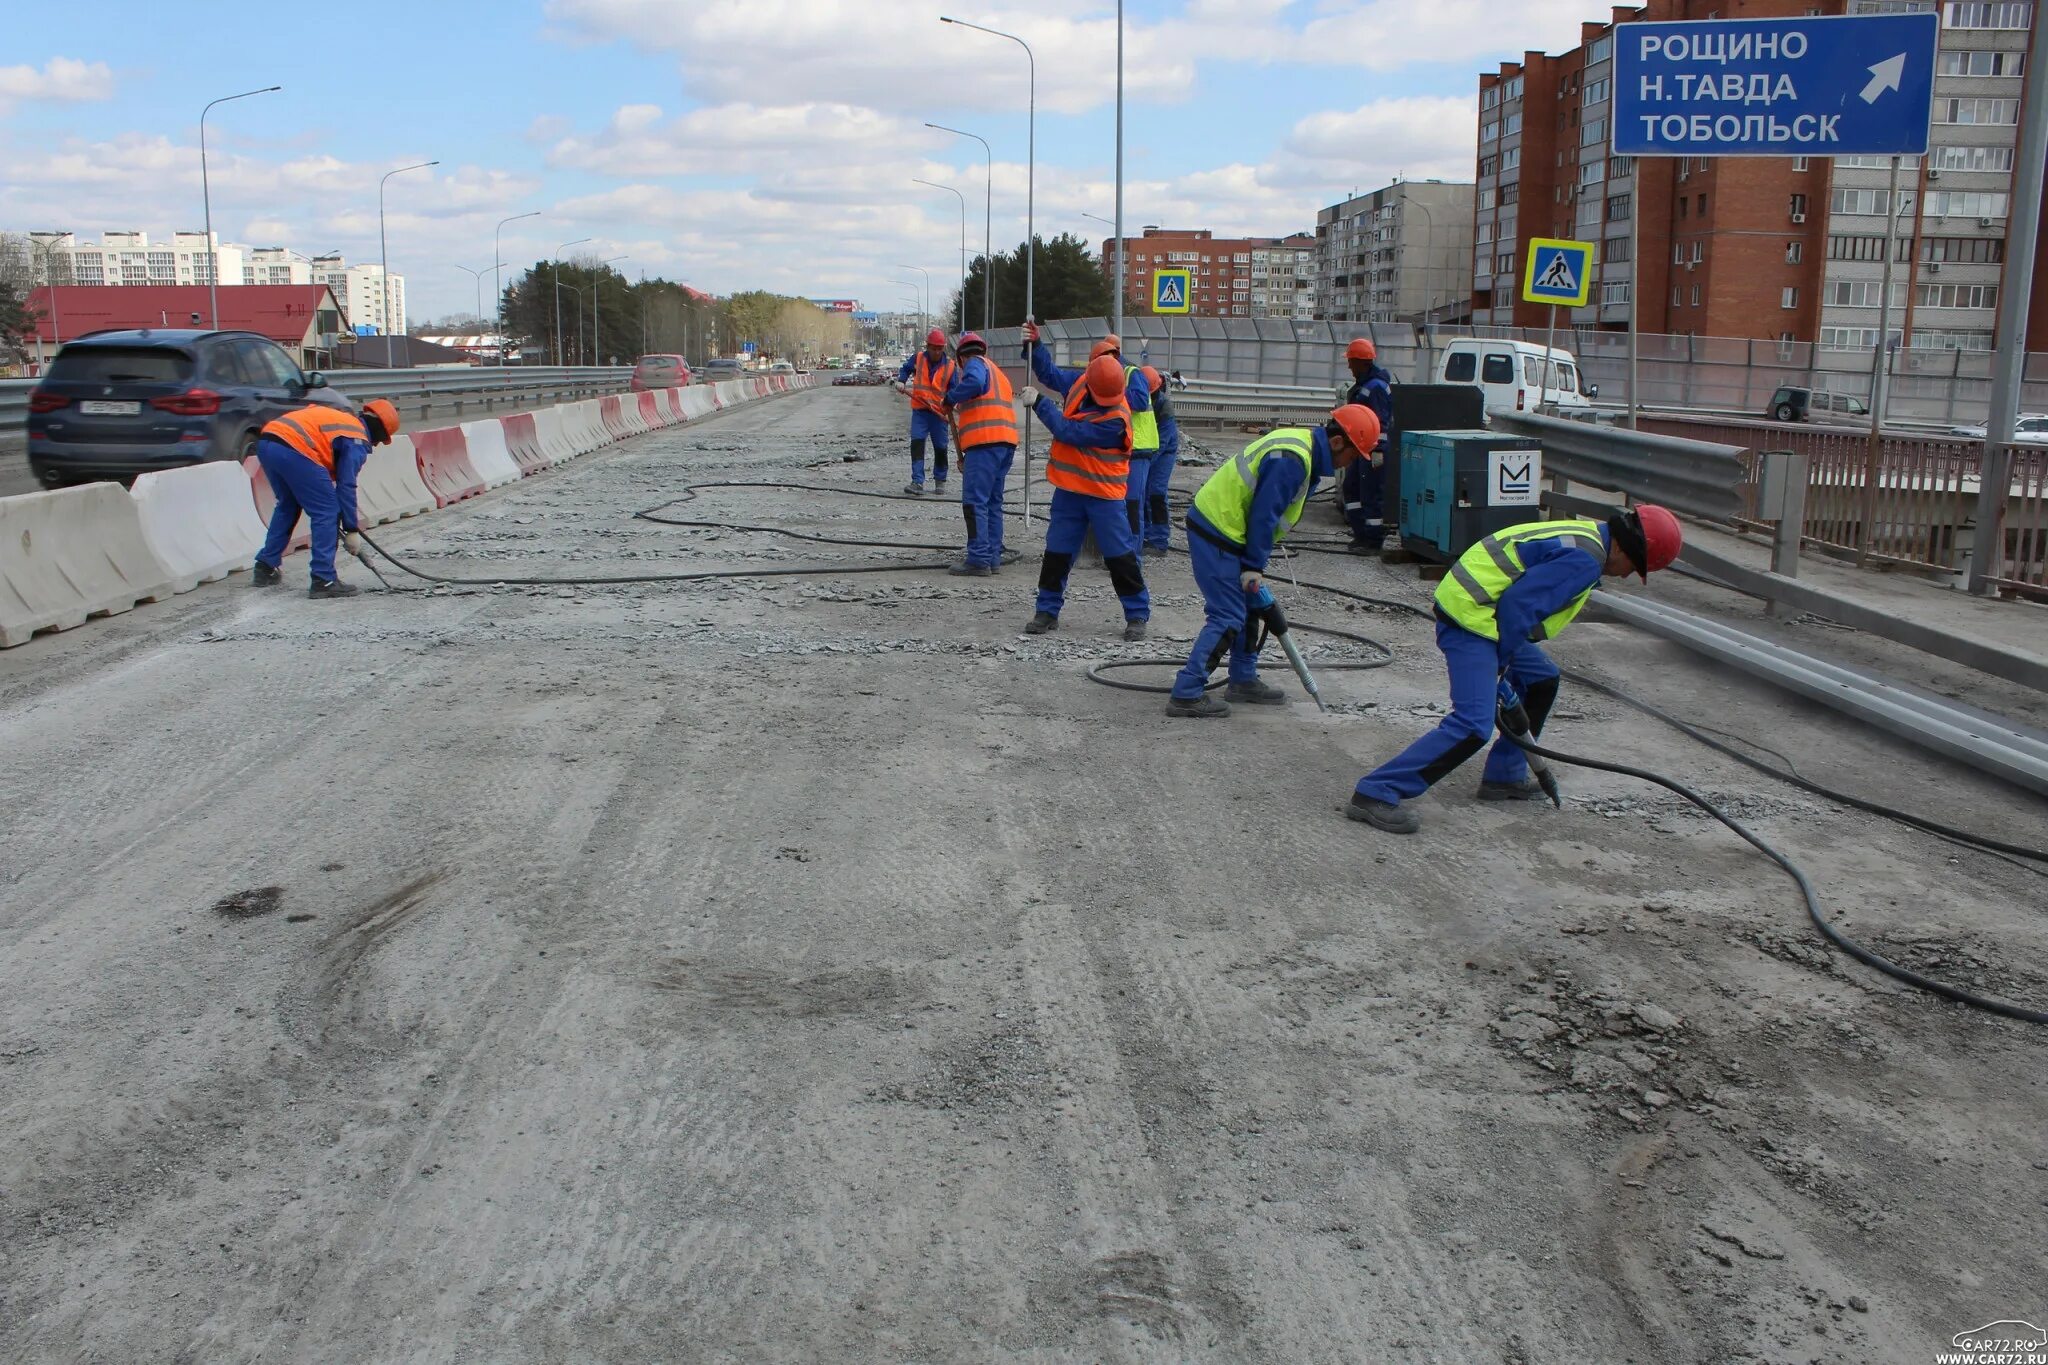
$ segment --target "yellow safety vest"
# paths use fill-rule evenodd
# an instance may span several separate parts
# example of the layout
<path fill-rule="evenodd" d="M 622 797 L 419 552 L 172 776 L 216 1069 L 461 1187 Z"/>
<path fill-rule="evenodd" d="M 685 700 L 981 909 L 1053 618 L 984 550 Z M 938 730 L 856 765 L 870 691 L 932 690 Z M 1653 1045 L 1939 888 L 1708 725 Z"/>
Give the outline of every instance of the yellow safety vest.
<path fill-rule="evenodd" d="M 1133 456 L 1141 458 L 1150 456 L 1158 451 L 1160 442 L 1156 413 L 1148 404 L 1148 408 L 1143 412 L 1132 409 Z M 1139 373 L 1139 367 L 1126 364 L 1125 375 L 1127 389 L 1132 376 Z"/>
<path fill-rule="evenodd" d="M 1459 626 L 1493 641 L 1500 639 L 1496 611 L 1498 600 L 1526 571 L 1519 548 L 1532 541 L 1561 538 L 1574 541 L 1604 565 L 1608 552 L 1599 520 L 1576 518 L 1519 525 L 1483 538 L 1463 553 L 1435 592 L 1435 604 Z M 1551 640 L 1581 612 L 1593 589 L 1589 588 L 1538 626 L 1534 639 Z"/>
<path fill-rule="evenodd" d="M 1300 459 L 1305 470 L 1301 491 L 1284 513 L 1282 522 L 1274 528 L 1276 544 L 1302 516 L 1314 472 L 1313 433 L 1309 428 L 1281 428 L 1259 438 L 1245 447 L 1232 461 L 1219 467 L 1204 483 L 1195 498 L 1194 507 L 1215 530 L 1239 544 L 1248 544 L 1248 517 L 1260 466 L 1268 455 L 1278 452 Z"/>

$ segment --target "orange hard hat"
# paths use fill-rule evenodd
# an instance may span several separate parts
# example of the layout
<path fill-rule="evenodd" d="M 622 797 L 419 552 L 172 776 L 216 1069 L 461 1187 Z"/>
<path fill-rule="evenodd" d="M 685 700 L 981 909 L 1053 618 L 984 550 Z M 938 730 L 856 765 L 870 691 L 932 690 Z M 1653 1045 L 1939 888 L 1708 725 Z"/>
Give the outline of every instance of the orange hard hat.
<path fill-rule="evenodd" d="M 1646 579 L 1648 572 L 1662 570 L 1674 562 L 1682 550 L 1683 540 L 1681 524 L 1669 510 L 1657 505 L 1643 504 L 1632 510 L 1641 529 L 1643 541 L 1643 560 L 1638 565 L 1639 576 Z"/>
<path fill-rule="evenodd" d="M 1117 401 L 1126 393 L 1126 378 L 1121 362 L 1116 356 L 1104 354 L 1092 359 L 1083 376 L 1090 395 L 1098 404 L 1107 405 Z"/>
<path fill-rule="evenodd" d="M 1332 410 L 1330 417 L 1339 427 L 1351 446 L 1362 455 L 1369 454 L 1377 445 L 1381 435 L 1381 423 L 1376 413 L 1370 408 L 1360 404 L 1348 404 Z"/>
<path fill-rule="evenodd" d="M 943 349 L 947 343 L 946 334 L 940 329 L 934 327 L 928 334 L 925 340 L 926 347 Z"/>
<path fill-rule="evenodd" d="M 1106 354 L 1120 356 L 1121 342 L 1120 337 L 1112 332 L 1096 342 L 1090 350 L 1090 359 L 1092 360 Z"/>
<path fill-rule="evenodd" d="M 382 398 L 367 400 L 362 411 L 366 417 L 374 417 L 383 430 L 385 443 L 398 433 L 401 427 L 401 421 L 398 411 L 392 403 Z"/>
<path fill-rule="evenodd" d="M 1157 393 L 1163 385 L 1163 378 L 1157 369 L 1149 365 L 1140 366 L 1140 372 L 1145 376 L 1148 387 L 1148 392 Z"/>
<path fill-rule="evenodd" d="M 1375 344 L 1369 338 L 1356 338 L 1349 343 L 1346 354 L 1347 361 L 1363 360 L 1368 361 L 1376 361 L 1377 355 Z"/>

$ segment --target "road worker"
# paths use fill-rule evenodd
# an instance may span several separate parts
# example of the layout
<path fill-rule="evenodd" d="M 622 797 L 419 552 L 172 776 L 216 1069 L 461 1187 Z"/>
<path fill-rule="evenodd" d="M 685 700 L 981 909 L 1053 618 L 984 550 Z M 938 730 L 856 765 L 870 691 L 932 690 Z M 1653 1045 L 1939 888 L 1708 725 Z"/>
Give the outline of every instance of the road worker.
<path fill-rule="evenodd" d="M 352 596 L 360 590 L 337 579 L 336 551 L 343 538 L 350 553 L 361 555 L 357 492 L 358 478 L 374 444 L 386 444 L 400 431 L 400 416 L 392 403 L 380 398 L 365 402 L 361 416 L 315 403 L 285 414 L 262 427 L 254 449 L 276 501 L 265 541 L 257 554 L 252 573 L 252 585 L 266 588 L 282 582 L 281 563 L 302 510 L 309 520 L 311 543 L 309 596 L 318 599 Z"/>
<path fill-rule="evenodd" d="M 1151 460 L 1146 482 L 1142 537 L 1145 555 L 1165 555 L 1170 549 L 1171 515 L 1169 496 L 1172 475 L 1177 464 L 1180 437 L 1169 388 L 1156 369 L 1145 367 L 1151 387 L 1151 399 L 1158 418 L 1159 447 Z"/>
<path fill-rule="evenodd" d="M 910 398 L 911 482 L 903 489 L 908 494 L 923 495 L 926 475 L 925 448 L 930 441 L 934 454 L 932 470 L 937 491 L 943 491 L 947 483 L 948 417 L 945 394 L 955 378 L 956 366 L 946 353 L 947 339 L 943 330 L 935 328 L 928 333 L 924 349 L 908 358 L 898 370 L 896 388 Z"/>
<path fill-rule="evenodd" d="M 1037 324 L 1027 320 L 1022 329 L 1024 339 L 1031 349 L 1031 365 L 1037 385 L 1049 393 L 1061 395 L 1070 394 L 1082 371 L 1062 369 L 1053 363 L 1050 351 L 1041 340 Z M 1150 388 L 1139 367 L 1125 365 L 1127 403 L 1133 415 L 1133 451 L 1151 451 L 1157 447 L 1156 425 L 1152 423 Z M 1120 337 L 1112 332 L 1093 343 L 1089 355 L 1090 362 L 1104 355 L 1114 357 L 1122 364 Z"/>
<path fill-rule="evenodd" d="M 1273 705 L 1285 702 L 1285 692 L 1257 679 L 1257 654 L 1247 643 L 1250 601 L 1258 596 L 1269 555 L 1301 517 L 1305 503 L 1321 481 L 1367 457 L 1381 435 L 1377 416 L 1362 404 L 1338 407 L 1322 428 L 1282 428 L 1252 441 L 1235 459 L 1219 467 L 1203 484 L 1187 517 L 1187 543 L 1195 580 L 1204 597 L 1206 617 L 1186 664 L 1175 679 L 1167 714 L 1184 717 L 1228 716 L 1233 702 Z M 1226 648 L 1231 659 L 1223 700 L 1205 694 L 1207 677 Z"/>
<path fill-rule="evenodd" d="M 1353 379 L 1343 402 L 1368 406 L 1380 421 L 1381 442 L 1370 458 L 1357 461 L 1347 469 L 1340 492 L 1344 513 L 1352 535 L 1351 552 L 1378 554 L 1385 539 L 1383 498 L 1384 461 L 1399 455 L 1388 450 L 1392 432 L 1392 375 L 1378 364 L 1375 343 L 1367 338 L 1357 338 L 1349 343 L 1345 357 Z"/>
<path fill-rule="evenodd" d="M 1124 506 L 1132 425 L 1123 366 L 1114 354 L 1094 357 L 1059 406 L 1032 386 L 1024 390 L 1023 401 L 1054 438 L 1047 458 L 1047 478 L 1054 488 L 1047 515 L 1047 535 L 1034 617 L 1025 627 L 1026 634 L 1039 634 L 1056 629 L 1070 572 L 1086 531 L 1092 530 L 1125 613 L 1125 641 L 1143 640 L 1151 605 Z"/>
<path fill-rule="evenodd" d="M 980 335 L 969 331 L 960 337 L 956 347 L 957 371 L 944 400 L 953 413 L 962 478 L 962 506 L 968 542 L 962 559 L 948 568 L 953 575 L 989 576 L 1001 566 L 1004 531 L 1004 497 L 1007 478 L 1020 439 L 1011 383 L 1001 369 L 988 359 L 986 342 Z"/>
<path fill-rule="evenodd" d="M 1434 730 L 1359 781 L 1346 815 L 1392 833 L 1410 834 L 1421 827 L 1411 802 L 1483 748 L 1493 732 L 1497 706 L 1525 706 L 1532 736 L 1539 735 L 1559 691 L 1559 670 L 1536 642 L 1553 638 L 1575 618 L 1602 577 L 1661 570 L 1674 562 L 1683 545 L 1677 517 L 1662 507 L 1644 504 L 1601 521 L 1582 517 L 1514 526 L 1479 540 L 1461 555 L 1436 591 L 1437 642 L 1449 669 L 1452 711 Z M 1478 794 L 1483 801 L 1529 800 L 1541 794 L 1521 749 L 1503 736 L 1489 753 Z"/>

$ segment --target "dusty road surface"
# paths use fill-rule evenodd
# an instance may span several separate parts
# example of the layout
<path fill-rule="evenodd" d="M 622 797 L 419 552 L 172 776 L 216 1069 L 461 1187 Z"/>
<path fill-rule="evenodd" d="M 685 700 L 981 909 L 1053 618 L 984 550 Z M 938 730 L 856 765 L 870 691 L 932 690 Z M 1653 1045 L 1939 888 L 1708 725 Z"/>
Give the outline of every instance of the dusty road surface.
<path fill-rule="evenodd" d="M 1025 640 L 1037 547 L 995 579 L 848 573 L 665 586 L 443 589 L 319 604 L 242 580 L 0 654 L 0 1357 L 12 1361 L 899 1361 L 1926 1362 L 1957 1333 L 2001 1318 L 2048 1322 L 2048 1036 L 1901 989 L 1820 947 L 1783 875 L 1676 799 L 1618 778 L 1568 771 L 1565 810 L 1480 806 L 1471 769 L 1432 795 L 1420 838 L 1382 836 L 1338 814 L 1358 773 L 1432 722 L 1444 693 L 1427 623 L 1278 585 L 1297 614 L 1388 641 L 1393 667 L 1323 676 L 1331 715 L 1298 703 L 1206 724 L 1168 719 L 1158 699 L 1085 682 L 1087 663 L 1184 650 L 1199 620 L 1184 559 L 1158 566 L 1154 641 L 1126 647 L 1105 574 L 1083 567 L 1060 633 Z M 933 559 L 633 519 L 694 481 L 791 479 L 889 493 L 904 482 L 898 399 L 826 388 L 652 436 L 377 536 L 430 573 L 542 577 Z M 1772 783 L 1609 701 L 1568 687 L 1552 732 L 1557 745 L 1625 754 L 1714 792 L 1806 863 L 1851 931 L 1910 961 L 2035 1002 L 2048 1000 L 2048 919 L 2041 876 Z M 1781 751 L 1818 778 L 2038 842 L 2042 805 L 1607 625 L 1586 623 L 1558 647 L 1561 658 Z M 766 490 L 710 490 L 672 516 L 788 525 L 839 539 L 953 542 L 956 507 Z M 1307 556 L 1304 574 L 1423 602 L 1414 577 L 1342 557 Z M 1809 623 L 1787 637 L 1877 663 L 1859 638 Z M 1915 678 L 2018 709 L 2024 699 L 1920 668 Z"/>

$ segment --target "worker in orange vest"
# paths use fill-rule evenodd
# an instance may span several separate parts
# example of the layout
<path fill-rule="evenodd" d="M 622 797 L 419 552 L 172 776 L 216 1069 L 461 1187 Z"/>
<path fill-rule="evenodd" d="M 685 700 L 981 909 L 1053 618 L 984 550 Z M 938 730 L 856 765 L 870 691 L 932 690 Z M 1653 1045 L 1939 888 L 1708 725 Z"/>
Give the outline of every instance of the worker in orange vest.
<path fill-rule="evenodd" d="M 398 411 L 387 399 L 372 399 L 364 405 L 362 416 L 316 403 L 285 414 L 262 427 L 255 452 L 276 500 L 265 543 L 258 552 L 252 572 L 252 585 L 265 588 L 282 582 L 281 562 L 302 510 L 310 520 L 311 546 L 309 596 L 318 599 L 352 596 L 360 590 L 337 579 L 336 551 L 345 533 L 349 552 L 361 554 L 356 481 L 375 444 L 387 444 L 401 427 Z"/>
<path fill-rule="evenodd" d="M 929 331 L 924 349 L 906 360 L 899 370 L 896 388 L 911 399 L 910 437 L 912 477 L 904 492 L 916 495 L 924 493 L 926 444 L 929 439 L 934 451 L 933 474 L 937 491 L 943 491 L 947 483 L 948 419 L 951 413 L 944 396 L 956 377 L 956 366 L 946 353 L 947 337 L 940 328 Z"/>
<path fill-rule="evenodd" d="M 1143 640 L 1149 618 L 1149 598 L 1138 556 L 1138 544 L 1124 509 L 1133 433 L 1124 367 L 1117 356 L 1106 354 L 1093 358 L 1060 407 L 1032 386 L 1023 391 L 1024 402 L 1054 438 L 1047 459 L 1047 480 L 1055 487 L 1048 510 L 1046 547 L 1041 566 L 1035 615 L 1025 627 L 1026 634 L 1042 634 L 1057 627 L 1067 579 L 1086 532 L 1093 531 L 1125 614 L 1125 641 Z"/>
<path fill-rule="evenodd" d="M 1019 443 L 1019 426 L 1010 382 L 1002 370 L 987 358 L 987 345 L 982 337 L 971 331 L 960 336 L 956 348 L 957 374 L 945 397 L 953 412 L 962 478 L 962 505 L 968 540 L 963 558 L 948 569 L 951 574 L 962 576 L 990 576 L 1000 567 L 1003 548 L 1003 503 L 1007 478 Z"/>

